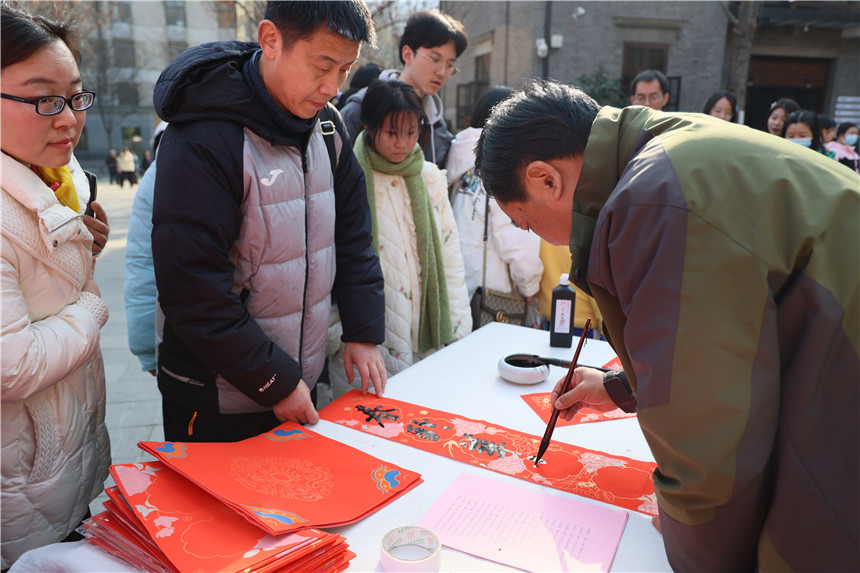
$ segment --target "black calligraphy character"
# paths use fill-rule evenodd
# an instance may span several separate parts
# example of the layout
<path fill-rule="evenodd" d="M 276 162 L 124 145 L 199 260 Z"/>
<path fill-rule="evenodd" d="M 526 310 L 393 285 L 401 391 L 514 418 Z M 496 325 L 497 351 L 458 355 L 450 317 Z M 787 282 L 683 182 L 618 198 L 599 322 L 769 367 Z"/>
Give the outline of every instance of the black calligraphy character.
<path fill-rule="evenodd" d="M 406 429 L 408 433 L 412 433 L 420 438 L 430 441 L 439 441 L 439 435 L 425 428 L 413 426 L 409 424 Z"/>
<path fill-rule="evenodd" d="M 400 417 L 397 415 L 389 413 L 394 412 L 395 408 L 384 410 L 380 410 L 381 406 L 377 405 L 372 410 L 362 405 L 357 405 L 356 409 L 368 416 L 364 422 L 369 422 L 374 419 L 378 423 L 380 427 L 385 427 L 381 420 L 382 419 L 396 421 Z"/>

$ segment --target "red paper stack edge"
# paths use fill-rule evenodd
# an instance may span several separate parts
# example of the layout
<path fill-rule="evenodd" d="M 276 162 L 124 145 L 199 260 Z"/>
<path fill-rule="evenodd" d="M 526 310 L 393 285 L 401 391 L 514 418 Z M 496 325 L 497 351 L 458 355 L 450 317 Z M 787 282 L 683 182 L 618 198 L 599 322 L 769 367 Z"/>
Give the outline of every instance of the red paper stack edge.
<path fill-rule="evenodd" d="M 159 462 L 111 465 L 111 473 L 118 486 L 104 490 L 110 499 L 104 503 L 106 510 L 85 522 L 81 530 L 89 542 L 139 569 L 158 572 L 193 571 L 197 573 L 237 571 L 251 571 L 263 573 L 285 570 L 298 573 L 344 570 L 354 556 L 343 537 L 311 528 L 274 536 L 252 525 L 218 500 Z"/>
<path fill-rule="evenodd" d="M 311 527 L 335 527 L 356 522 L 387 505 L 422 482 L 420 474 L 374 457 L 362 451 L 316 433 L 294 422 L 285 422 L 273 430 L 239 442 L 223 443 L 141 442 L 137 445 L 160 460 L 164 465 L 187 479 L 190 484 L 207 492 L 255 526 L 274 536 Z"/>

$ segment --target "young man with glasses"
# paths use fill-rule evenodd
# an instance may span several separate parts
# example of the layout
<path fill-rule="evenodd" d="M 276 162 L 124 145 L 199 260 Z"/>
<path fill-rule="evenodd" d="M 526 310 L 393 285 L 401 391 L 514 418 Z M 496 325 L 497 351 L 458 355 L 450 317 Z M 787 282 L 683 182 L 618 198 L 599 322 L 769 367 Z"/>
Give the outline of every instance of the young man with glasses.
<path fill-rule="evenodd" d="M 448 80 L 458 72 L 455 62 L 467 47 L 467 37 L 465 29 L 459 21 L 436 10 L 426 10 L 410 15 L 400 41 L 400 58 L 403 65 L 403 70 L 388 69 L 382 72 L 378 79 L 387 80 L 397 79 L 412 86 L 423 98 L 425 112 L 428 118 L 429 132 L 422 141 L 425 159 L 444 169 L 453 135 L 449 131 L 443 117 L 443 103 L 438 93 Z M 360 119 L 361 106 L 366 92 L 365 88 L 351 96 L 341 111 L 352 141 L 363 129 Z"/>

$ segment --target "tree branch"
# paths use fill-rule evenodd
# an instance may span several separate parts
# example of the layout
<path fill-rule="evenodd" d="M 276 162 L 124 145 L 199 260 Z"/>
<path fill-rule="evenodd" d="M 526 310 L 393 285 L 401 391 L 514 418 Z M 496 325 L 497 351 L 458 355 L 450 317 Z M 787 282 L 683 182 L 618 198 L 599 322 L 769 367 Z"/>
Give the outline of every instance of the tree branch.
<path fill-rule="evenodd" d="M 732 14 L 728 6 L 728 2 L 724 0 L 720 0 L 720 4 L 725 13 L 732 24 L 733 30 L 737 35 L 741 33 L 739 20 Z"/>

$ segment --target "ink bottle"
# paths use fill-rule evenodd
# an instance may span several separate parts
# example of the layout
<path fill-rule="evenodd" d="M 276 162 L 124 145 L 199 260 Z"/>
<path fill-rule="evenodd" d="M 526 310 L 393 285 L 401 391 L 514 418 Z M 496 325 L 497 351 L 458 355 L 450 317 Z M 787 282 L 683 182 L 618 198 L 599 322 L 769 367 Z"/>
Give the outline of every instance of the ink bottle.
<path fill-rule="evenodd" d="M 552 294 L 550 329 L 550 346 L 570 348 L 572 345 L 574 325 L 574 317 L 576 293 L 569 283 L 569 277 L 567 273 L 563 273 L 560 277 L 559 285 L 553 289 Z"/>

